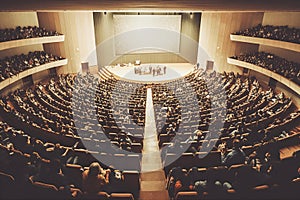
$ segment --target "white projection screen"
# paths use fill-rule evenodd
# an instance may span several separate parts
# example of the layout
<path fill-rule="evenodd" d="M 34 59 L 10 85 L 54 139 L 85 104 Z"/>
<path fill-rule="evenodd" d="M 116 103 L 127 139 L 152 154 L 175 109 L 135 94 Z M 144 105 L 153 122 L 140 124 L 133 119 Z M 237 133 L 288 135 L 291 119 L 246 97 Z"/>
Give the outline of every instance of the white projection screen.
<path fill-rule="evenodd" d="M 114 33 L 114 38 L 115 54 L 117 55 L 139 53 L 155 53 L 168 52 L 179 53 L 180 40 L 181 20 L 181 15 L 126 15 L 116 14 L 113 15 Z"/>

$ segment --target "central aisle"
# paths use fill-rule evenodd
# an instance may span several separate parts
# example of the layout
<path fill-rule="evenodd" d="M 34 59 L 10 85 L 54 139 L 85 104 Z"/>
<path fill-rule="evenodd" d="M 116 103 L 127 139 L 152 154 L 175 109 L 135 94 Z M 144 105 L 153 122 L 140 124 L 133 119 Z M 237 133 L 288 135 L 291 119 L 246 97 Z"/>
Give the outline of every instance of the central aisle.
<path fill-rule="evenodd" d="M 152 92 L 151 88 L 147 88 L 146 113 L 145 126 L 143 147 L 141 169 L 141 186 L 140 199 L 143 200 L 159 199 L 160 200 L 168 200 L 168 194 L 165 188 L 166 182 L 165 175 L 162 164 L 160 152 L 158 144 L 155 116 L 152 97 Z"/>

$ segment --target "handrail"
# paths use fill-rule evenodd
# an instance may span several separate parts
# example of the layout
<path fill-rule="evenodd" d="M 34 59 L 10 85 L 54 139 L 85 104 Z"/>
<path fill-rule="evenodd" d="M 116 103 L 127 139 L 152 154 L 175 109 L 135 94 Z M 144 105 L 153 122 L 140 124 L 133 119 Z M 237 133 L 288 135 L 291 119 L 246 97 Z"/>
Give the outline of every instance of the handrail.
<path fill-rule="evenodd" d="M 267 69 L 250 63 L 231 58 L 227 58 L 227 63 L 230 64 L 243 67 L 249 69 L 253 70 L 270 77 L 285 85 L 294 91 L 298 94 L 300 94 L 300 86 L 296 84 L 296 83 L 277 73 L 271 71 Z"/>
<path fill-rule="evenodd" d="M 65 36 L 64 35 L 60 35 L 58 36 L 53 36 L 41 37 L 31 38 L 25 39 L 13 40 L 2 42 L 0 42 L 0 50 L 4 50 L 12 48 L 25 46 L 39 44 L 52 43 L 59 42 L 63 42 L 65 38 Z"/>
<path fill-rule="evenodd" d="M 68 63 L 68 59 L 62 59 L 64 60 L 60 60 L 52 62 L 46 64 L 31 68 L 27 70 L 21 72 L 11 77 L 4 80 L 5 81 L 0 82 L 0 90 L 1 90 L 13 83 L 26 77 L 33 74 L 49 69 L 65 65 Z"/>
<path fill-rule="evenodd" d="M 248 43 L 257 44 L 274 47 L 285 49 L 297 52 L 300 52 L 300 44 L 289 42 L 277 40 L 264 38 L 254 37 L 249 36 L 237 35 L 231 34 L 230 37 L 231 41 L 242 42 Z"/>

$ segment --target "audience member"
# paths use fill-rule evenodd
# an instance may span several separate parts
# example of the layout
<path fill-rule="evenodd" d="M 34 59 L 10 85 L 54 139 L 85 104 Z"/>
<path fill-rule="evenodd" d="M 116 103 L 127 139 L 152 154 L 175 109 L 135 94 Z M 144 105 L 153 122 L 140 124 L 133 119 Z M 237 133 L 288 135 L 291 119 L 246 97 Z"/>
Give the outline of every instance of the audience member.
<path fill-rule="evenodd" d="M 36 26 L 28 26 L 20 27 L 22 26 L 17 26 L 14 30 L 13 28 L 7 29 L 1 29 L 0 32 L 0 42 L 3 42 L 13 40 L 23 39 L 40 37 L 51 36 L 56 36 L 60 35 L 58 32 L 50 30 L 46 30 L 45 28 L 41 28 Z"/>
<path fill-rule="evenodd" d="M 98 162 L 93 162 L 89 167 L 89 169 L 84 171 L 82 175 L 83 175 L 83 191 L 88 194 L 96 194 L 100 192 L 105 190 L 105 186 L 109 184 L 109 178 L 110 170 L 104 170 L 100 165 Z"/>
<path fill-rule="evenodd" d="M 256 52 L 252 53 L 249 53 L 244 55 L 234 56 L 232 58 L 236 59 L 256 65 L 267 69 L 271 71 L 279 74 L 283 76 L 300 85 L 300 64 L 295 62 L 289 61 L 285 59 L 270 53 L 262 52 Z"/>
<path fill-rule="evenodd" d="M 257 26 L 243 30 L 234 33 L 232 34 L 238 35 L 242 35 L 247 36 L 264 38 L 278 40 L 296 43 L 300 44 L 300 29 L 296 28 L 292 28 L 287 26 L 281 26 L 267 25 L 263 26 L 262 24 L 257 25 Z"/>
<path fill-rule="evenodd" d="M 244 152 L 241 148 L 241 144 L 239 140 L 238 139 L 234 139 L 233 142 L 233 146 L 232 151 L 228 153 L 226 149 L 227 148 L 222 148 L 221 152 L 222 160 L 222 164 L 227 166 L 229 167 L 232 165 L 237 164 L 241 164 L 245 163 L 245 161 L 246 157 Z"/>
<path fill-rule="evenodd" d="M 7 57 L 0 59 L 0 82 L 17 74 L 28 69 L 48 63 L 63 59 L 61 56 L 57 56 L 50 54 L 47 53 L 43 51 L 33 51 L 35 52 L 30 52 L 26 55 L 22 54 L 20 55 L 16 55 L 11 57 Z"/>

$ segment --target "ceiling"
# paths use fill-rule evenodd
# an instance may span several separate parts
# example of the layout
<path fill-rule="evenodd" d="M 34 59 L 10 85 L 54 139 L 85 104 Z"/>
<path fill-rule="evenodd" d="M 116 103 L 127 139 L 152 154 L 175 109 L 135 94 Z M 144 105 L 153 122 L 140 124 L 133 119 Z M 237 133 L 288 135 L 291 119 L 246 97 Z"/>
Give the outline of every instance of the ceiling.
<path fill-rule="evenodd" d="M 205 11 L 300 11 L 300 0 L 1 0 L 0 11 L 55 11 L 82 10 L 105 11 L 133 11 L 156 12 L 164 12 L 169 11 L 176 12 Z"/>

